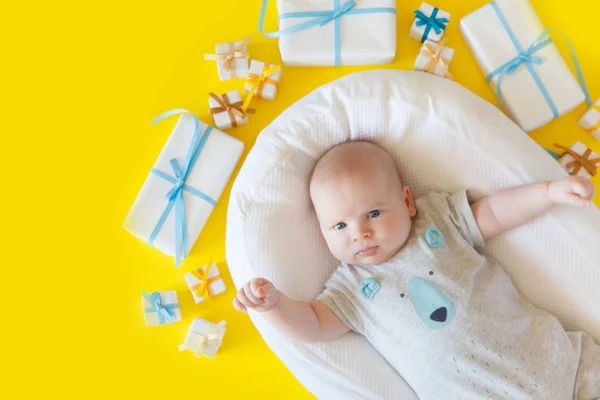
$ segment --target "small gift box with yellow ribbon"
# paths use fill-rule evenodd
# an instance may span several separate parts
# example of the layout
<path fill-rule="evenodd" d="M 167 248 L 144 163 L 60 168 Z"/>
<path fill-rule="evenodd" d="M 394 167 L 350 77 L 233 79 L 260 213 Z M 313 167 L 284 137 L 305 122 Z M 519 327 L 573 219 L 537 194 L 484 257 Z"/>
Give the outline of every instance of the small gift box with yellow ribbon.
<path fill-rule="evenodd" d="M 191 291 L 195 301 L 197 304 L 204 301 L 206 297 L 210 298 L 226 291 L 226 287 L 216 263 L 209 263 L 209 264 L 184 275 L 184 277 Z"/>
<path fill-rule="evenodd" d="M 247 45 L 250 40 L 250 38 L 243 41 L 232 42 L 216 44 L 216 54 L 209 54 L 205 55 L 205 60 L 213 60 L 217 61 L 218 72 L 220 80 L 223 81 L 238 78 L 244 78 L 248 72 L 249 54 L 247 51 Z"/>
<path fill-rule="evenodd" d="M 181 315 L 176 291 L 158 292 L 153 292 L 150 294 L 144 291 L 142 297 L 142 302 L 146 326 L 148 327 L 177 322 L 181 320 Z"/>
<path fill-rule="evenodd" d="M 251 60 L 250 69 L 246 78 L 245 89 L 248 94 L 252 93 L 255 97 L 272 101 L 274 100 L 276 95 L 281 76 L 281 71 L 280 66 L 271 65 L 257 60 Z M 246 101 L 245 106 L 249 103 Z"/>
<path fill-rule="evenodd" d="M 588 133 L 594 136 L 598 140 L 600 140 L 600 100 L 598 100 L 581 118 L 579 121 L 579 125 Z"/>
<path fill-rule="evenodd" d="M 178 346 L 179 351 L 190 351 L 194 353 L 197 358 L 205 357 L 212 358 L 216 355 L 222 343 L 222 340 L 226 330 L 225 326 L 227 322 L 221 321 L 216 324 L 200 318 L 195 318 L 192 323 L 184 343 Z"/>
<path fill-rule="evenodd" d="M 440 41 L 450 20 L 450 13 L 439 9 L 426 3 L 422 3 L 419 9 L 415 11 L 415 17 L 409 35 L 410 37 L 423 43 L 427 40 L 430 40 L 436 42 Z"/>
<path fill-rule="evenodd" d="M 553 145 L 564 152 L 560 153 L 559 162 L 572 175 L 578 175 L 586 178 L 590 178 L 596 175 L 600 164 L 600 155 L 597 154 L 580 142 L 577 142 L 569 148 L 558 144 Z"/>
<path fill-rule="evenodd" d="M 414 70 L 421 71 L 452 79 L 452 77 L 449 71 L 449 65 L 452 60 L 454 53 L 454 49 L 444 46 L 447 39 L 444 39 L 438 43 L 427 40 L 423 45 L 417 58 L 414 66 Z"/>
<path fill-rule="evenodd" d="M 215 124 L 218 128 L 223 130 L 236 127 L 248 123 L 248 113 L 254 113 L 254 109 L 243 109 L 243 102 L 239 92 L 237 89 L 219 96 L 213 93 L 209 93 L 209 111 L 214 117 Z"/>

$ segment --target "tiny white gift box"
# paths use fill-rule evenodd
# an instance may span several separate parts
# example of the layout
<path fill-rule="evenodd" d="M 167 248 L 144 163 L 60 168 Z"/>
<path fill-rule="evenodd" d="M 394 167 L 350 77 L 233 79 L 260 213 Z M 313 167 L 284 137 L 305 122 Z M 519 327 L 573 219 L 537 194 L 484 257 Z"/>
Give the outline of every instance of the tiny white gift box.
<path fill-rule="evenodd" d="M 454 53 L 454 49 L 444 46 L 445 40 L 438 43 L 427 40 L 423 45 L 417 58 L 414 66 L 414 70 L 421 71 L 452 79 L 452 77 L 448 70 L 450 64 L 453 58 Z"/>
<path fill-rule="evenodd" d="M 237 89 L 221 95 L 210 94 L 208 100 L 210 108 L 209 112 L 213 115 L 215 124 L 218 128 L 223 130 L 242 125 L 248 123 L 248 114 L 242 110 L 243 102 L 239 91 Z"/>
<path fill-rule="evenodd" d="M 224 320 L 216 324 L 200 318 L 195 318 L 193 321 L 186 338 L 183 344 L 178 346 L 179 351 L 190 351 L 194 352 L 195 356 L 199 358 L 203 356 L 210 358 L 213 358 L 217 353 L 222 343 L 222 340 L 226 330 L 225 326 L 226 324 Z"/>
<path fill-rule="evenodd" d="M 202 267 L 184 275 L 184 278 L 192 294 L 196 304 L 204 301 L 205 299 L 204 295 L 208 293 L 208 297 L 213 297 L 226 291 L 226 287 L 216 263 L 213 263 Z"/>
<path fill-rule="evenodd" d="M 124 228 L 137 238 L 149 243 L 161 251 L 180 260 L 186 257 L 203 228 L 236 166 L 244 148 L 243 142 L 197 120 L 195 116 L 186 113 L 181 115 L 132 206 L 124 222 Z M 186 176 L 174 177 L 177 173 L 172 169 L 177 168 L 180 175 L 186 165 L 188 170 Z M 197 132 L 195 121 L 198 121 L 199 127 Z M 187 110 L 174 110 L 179 113 Z"/>
<path fill-rule="evenodd" d="M 440 41 L 450 20 L 450 13 L 433 6 L 426 3 L 422 3 L 419 10 L 414 11 L 416 15 L 411 27 L 409 34 L 411 38 L 423 43 L 427 40 L 430 40 L 434 42 Z"/>
<path fill-rule="evenodd" d="M 217 63 L 218 72 L 220 80 L 223 81 L 238 78 L 243 78 L 248 74 L 249 55 L 247 51 L 247 45 L 249 38 L 243 41 L 240 41 L 221 43 L 215 45 L 216 54 L 209 54 L 205 55 L 205 60 L 215 60 Z"/>
<path fill-rule="evenodd" d="M 530 131 L 543 126 L 554 119 L 570 111 L 583 102 L 586 97 L 557 48 L 548 36 L 549 31 L 545 29 L 532 6 L 528 0 L 497 0 L 462 18 L 460 25 L 460 30 L 477 61 L 486 78 L 501 100 L 511 118 L 525 131 Z"/>
<path fill-rule="evenodd" d="M 564 152 L 560 154 L 559 163 L 572 175 L 578 175 L 588 179 L 597 174 L 597 169 L 600 164 L 600 156 L 594 152 L 581 142 L 577 142 L 569 148 L 554 144 Z"/>
<path fill-rule="evenodd" d="M 594 136 L 598 140 L 600 140 L 600 100 L 598 100 L 580 119 L 578 122 L 581 127 L 588 133 Z"/>
<path fill-rule="evenodd" d="M 255 97 L 273 101 L 277 93 L 278 85 L 281 78 L 281 67 L 267 75 L 263 75 L 267 72 L 276 68 L 276 66 L 252 59 L 246 82 L 244 87 L 247 94 L 255 87 L 253 94 Z"/>
<path fill-rule="evenodd" d="M 173 323 L 181 320 L 181 315 L 176 291 L 168 291 L 164 292 L 153 292 L 150 294 L 143 292 L 142 297 L 142 304 L 145 322 L 147 327 L 155 326 L 169 323 Z"/>
<path fill-rule="evenodd" d="M 329 66 L 383 64 L 390 63 L 394 58 L 396 51 L 396 0 L 277 0 L 279 16 L 279 32 L 264 33 L 264 22 L 267 0 L 263 0 L 259 28 L 260 32 L 271 38 L 279 38 L 279 47 L 284 65 L 291 66 Z"/>

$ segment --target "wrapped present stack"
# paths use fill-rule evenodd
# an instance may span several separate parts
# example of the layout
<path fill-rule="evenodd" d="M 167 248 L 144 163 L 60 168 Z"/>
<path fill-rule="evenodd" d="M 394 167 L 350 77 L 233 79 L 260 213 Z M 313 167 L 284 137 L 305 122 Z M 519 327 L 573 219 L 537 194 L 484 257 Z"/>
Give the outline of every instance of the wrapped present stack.
<path fill-rule="evenodd" d="M 579 125 L 588 133 L 592 135 L 595 139 L 600 140 L 600 99 L 579 119 Z"/>
<path fill-rule="evenodd" d="M 579 85 L 550 37 L 550 30 L 545 29 L 532 6 L 528 0 L 497 0 L 462 18 L 460 26 L 461 32 L 477 61 L 487 80 L 496 92 L 498 105 L 503 104 L 511 118 L 525 131 L 530 131 L 538 128 L 572 110 L 585 100 L 591 105 L 581 70 L 573 49 L 573 59 L 580 81 Z"/>

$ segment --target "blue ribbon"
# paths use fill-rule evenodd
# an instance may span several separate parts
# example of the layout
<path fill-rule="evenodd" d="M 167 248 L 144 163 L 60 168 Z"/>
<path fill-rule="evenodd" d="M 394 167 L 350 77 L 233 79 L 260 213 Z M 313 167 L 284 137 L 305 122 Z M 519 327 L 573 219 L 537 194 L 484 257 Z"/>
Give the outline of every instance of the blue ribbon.
<path fill-rule="evenodd" d="M 171 176 L 155 168 L 150 173 L 166 180 L 174 185 L 172 189 L 165 195 L 168 203 L 164 211 L 151 234 L 147 242 L 152 245 L 155 239 L 162 227 L 172 208 L 175 207 L 175 242 L 176 266 L 180 265 L 182 260 L 186 257 L 189 251 L 189 247 L 184 199 L 183 194 L 183 190 L 204 200 L 213 206 L 216 205 L 216 200 L 196 189 L 187 185 L 186 181 L 198 158 L 212 130 L 212 126 L 208 126 L 200 137 L 200 123 L 196 116 L 188 110 L 182 109 L 175 109 L 164 113 L 156 117 L 152 123 L 155 124 L 170 116 L 188 113 L 193 117 L 194 123 L 194 127 L 193 138 L 183 163 L 180 165 L 175 157 L 169 161 L 174 177 Z"/>
<path fill-rule="evenodd" d="M 389 13 L 396 14 L 396 8 L 367 8 L 355 9 L 356 3 L 354 0 L 350 0 L 341 4 L 341 0 L 334 0 L 334 9 L 330 11 L 298 12 L 285 13 L 279 16 L 279 20 L 293 18 L 314 18 L 307 21 L 276 32 L 266 33 L 264 30 L 264 22 L 268 0 L 263 0 L 259 20 L 259 32 L 265 36 L 271 38 L 277 38 L 304 30 L 314 26 L 321 27 L 331 22 L 335 23 L 334 29 L 335 39 L 335 66 L 341 66 L 341 31 L 340 18 L 345 15 L 359 15 L 379 13 Z"/>
<path fill-rule="evenodd" d="M 444 30 L 446 29 L 446 24 L 450 21 L 446 18 L 436 18 L 439 11 L 439 9 L 434 7 L 433 11 L 429 17 L 419 10 L 414 11 L 417 19 L 416 26 L 418 27 L 426 25 L 424 32 L 421 39 L 421 43 L 424 43 L 428 38 L 431 29 L 433 29 L 436 34 L 440 34 Z"/>
<path fill-rule="evenodd" d="M 545 99 L 553 114 L 554 118 L 558 118 L 559 114 L 558 110 L 551 97 L 533 66 L 534 64 L 538 65 L 543 62 L 540 58 L 533 55 L 540 50 L 553 42 L 550 36 L 552 29 L 545 30 L 534 42 L 527 50 L 523 50 L 510 27 L 504 15 L 496 3 L 492 2 L 490 4 L 510 38 L 518 53 L 516 57 L 494 70 L 486 78 L 489 83 L 494 77 L 498 76 L 496 87 L 497 99 L 497 103 L 500 108 L 501 104 L 501 83 L 506 74 L 513 75 L 521 65 L 525 65 Z M 574 47 L 567 37 L 559 32 L 568 45 L 578 77 L 581 88 L 585 95 L 588 106 L 591 106 L 592 102 L 583 75 L 579 61 L 575 51 Z"/>
<path fill-rule="evenodd" d="M 154 292 L 149 295 L 143 290 L 143 295 L 145 299 L 149 302 L 151 306 L 144 309 L 145 313 L 156 312 L 159 320 L 159 324 L 164 324 L 165 322 L 172 323 L 174 320 L 174 313 L 170 310 L 179 308 L 179 305 L 177 303 L 167 304 L 162 304 L 162 299 L 159 292 Z"/>

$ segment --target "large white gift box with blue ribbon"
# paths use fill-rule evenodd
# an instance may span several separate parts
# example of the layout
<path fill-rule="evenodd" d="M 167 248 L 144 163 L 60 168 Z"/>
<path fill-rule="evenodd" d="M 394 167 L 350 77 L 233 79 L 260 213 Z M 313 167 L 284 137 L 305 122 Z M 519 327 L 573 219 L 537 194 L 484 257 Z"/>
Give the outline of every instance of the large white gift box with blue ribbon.
<path fill-rule="evenodd" d="M 156 117 L 155 122 L 173 115 L 181 115 L 149 174 L 124 223 L 124 228 L 136 237 L 147 242 L 168 255 L 176 257 L 176 265 L 180 264 L 196 241 L 234 170 L 242 154 L 244 147 L 242 142 L 198 120 L 196 116 L 186 110 L 173 110 Z"/>
<path fill-rule="evenodd" d="M 461 19 L 460 28 L 461 32 L 488 81 L 497 94 L 498 103 L 503 105 L 511 118 L 525 131 L 530 131 L 543 126 L 554 119 L 572 110 L 585 100 L 591 105 L 588 93 L 574 48 L 565 36 L 556 32 L 568 44 L 580 83 L 577 82 L 550 36 L 553 31 L 545 28 L 528 0 L 496 0 Z"/>
<path fill-rule="evenodd" d="M 279 47 L 283 62 L 286 66 L 327 66 L 384 64 L 393 62 L 396 51 L 396 0 L 277 0 L 279 31 L 266 33 L 264 29 L 264 22 L 268 0 L 263 0 L 259 23 L 259 31 L 269 38 L 279 38 Z"/>

